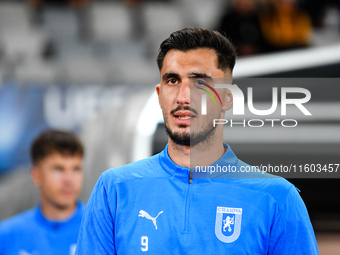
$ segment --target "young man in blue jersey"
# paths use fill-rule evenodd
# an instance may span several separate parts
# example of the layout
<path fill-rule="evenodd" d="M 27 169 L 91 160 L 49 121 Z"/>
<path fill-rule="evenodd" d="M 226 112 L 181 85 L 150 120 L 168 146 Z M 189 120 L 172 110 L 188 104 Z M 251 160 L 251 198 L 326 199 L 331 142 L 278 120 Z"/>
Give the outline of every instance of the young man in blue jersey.
<path fill-rule="evenodd" d="M 161 44 L 157 60 L 162 81 L 156 87 L 169 139 L 166 147 L 160 154 L 128 165 L 108 170 L 101 175 L 92 193 L 84 215 L 78 240 L 76 254 L 170 254 L 227 254 L 300 255 L 305 254 L 314 255 L 318 253 L 315 237 L 306 208 L 295 187 L 286 180 L 256 173 L 250 178 L 231 173 L 207 174 L 193 174 L 193 162 L 201 166 L 221 166 L 239 169 L 248 165 L 237 158 L 229 146 L 223 142 L 223 129 L 221 124 L 212 129 L 212 118 L 220 118 L 232 107 L 233 97 L 229 90 L 220 91 L 221 105 L 211 109 L 210 115 L 199 115 L 199 100 L 191 95 L 198 94 L 200 82 L 214 78 L 231 79 L 235 60 L 235 50 L 229 41 L 218 32 L 199 28 L 189 28 L 175 32 Z"/>
<path fill-rule="evenodd" d="M 82 165 L 83 153 L 83 145 L 74 135 L 66 132 L 54 130 L 48 130 L 41 133 L 35 140 L 31 148 L 31 156 L 33 163 L 33 167 L 31 171 L 31 176 L 34 183 L 40 190 L 41 202 L 34 208 L 24 212 L 4 221 L 0 224 L 0 255 L 36 255 L 40 254 L 59 255 L 73 255 L 75 251 L 78 234 L 82 216 L 84 211 L 84 206 L 78 199 L 82 187 L 83 179 Z"/>

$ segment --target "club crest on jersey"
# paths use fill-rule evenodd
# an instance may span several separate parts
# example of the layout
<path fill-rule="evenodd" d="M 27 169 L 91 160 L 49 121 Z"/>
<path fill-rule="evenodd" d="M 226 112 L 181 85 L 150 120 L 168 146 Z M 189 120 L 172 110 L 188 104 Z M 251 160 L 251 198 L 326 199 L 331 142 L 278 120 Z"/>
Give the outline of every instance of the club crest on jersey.
<path fill-rule="evenodd" d="M 215 234 L 218 239 L 223 242 L 228 243 L 234 242 L 239 236 L 241 231 L 242 209 L 242 208 L 219 207 L 217 207 L 216 213 L 215 230 Z"/>

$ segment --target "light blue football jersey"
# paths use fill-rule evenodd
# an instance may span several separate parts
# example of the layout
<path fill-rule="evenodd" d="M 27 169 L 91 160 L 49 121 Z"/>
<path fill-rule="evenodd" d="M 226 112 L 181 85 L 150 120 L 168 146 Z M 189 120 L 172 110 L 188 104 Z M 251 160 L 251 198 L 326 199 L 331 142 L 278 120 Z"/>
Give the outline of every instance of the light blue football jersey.
<path fill-rule="evenodd" d="M 86 208 L 79 235 L 76 254 L 80 255 L 105 254 L 131 255 L 136 254 L 170 255 L 179 254 L 230 254 L 241 255 L 245 254 L 282 255 L 319 254 L 314 233 L 306 208 L 295 187 L 284 179 L 261 173 L 251 174 L 245 178 L 241 175 L 226 173 L 211 174 L 205 173 L 191 175 L 192 170 L 175 164 L 168 155 L 168 146 L 160 154 L 128 165 L 108 170 L 101 175 L 92 193 Z M 248 165 L 238 159 L 229 146 L 225 144 L 226 152 L 214 165 L 225 166 L 239 169 Z"/>
<path fill-rule="evenodd" d="M 76 210 L 70 218 L 64 221 L 52 221 L 44 217 L 44 216 L 39 205 L 34 208 L 3 221 L 0 225 L 0 255 L 73 255 L 75 251 L 79 229 L 85 206 L 80 202 L 78 202 Z"/>

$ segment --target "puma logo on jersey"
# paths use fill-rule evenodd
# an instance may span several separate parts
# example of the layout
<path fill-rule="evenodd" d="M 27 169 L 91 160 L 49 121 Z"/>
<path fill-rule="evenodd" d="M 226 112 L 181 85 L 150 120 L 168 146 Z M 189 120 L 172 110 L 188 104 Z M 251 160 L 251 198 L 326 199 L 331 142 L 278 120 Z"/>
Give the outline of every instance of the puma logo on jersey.
<path fill-rule="evenodd" d="M 146 211 L 142 210 L 140 210 L 139 213 L 139 215 L 137 216 L 141 217 L 145 217 L 147 219 L 152 220 L 152 221 L 154 225 L 156 230 L 157 230 L 157 227 L 156 220 L 161 213 L 163 213 L 163 211 L 160 211 L 156 217 L 151 217 Z"/>

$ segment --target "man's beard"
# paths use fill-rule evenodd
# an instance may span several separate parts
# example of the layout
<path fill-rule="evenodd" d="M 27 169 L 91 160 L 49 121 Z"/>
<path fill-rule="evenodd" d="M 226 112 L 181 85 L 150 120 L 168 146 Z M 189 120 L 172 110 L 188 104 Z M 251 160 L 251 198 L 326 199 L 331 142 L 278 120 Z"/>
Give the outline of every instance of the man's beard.
<path fill-rule="evenodd" d="M 210 129 L 208 125 L 209 121 L 207 121 L 207 126 L 203 131 L 199 133 L 190 132 L 184 133 L 186 132 L 172 132 L 169 127 L 168 129 L 167 122 L 167 114 L 163 114 L 165 125 L 166 131 L 170 138 L 175 144 L 185 146 L 193 146 L 203 141 L 207 141 L 209 137 L 214 134 L 215 128 L 212 124 Z M 185 110 L 189 111 L 193 113 L 194 113 L 197 117 L 198 113 L 195 109 L 190 108 L 190 106 L 180 106 L 180 105 L 175 109 L 173 109 L 170 113 L 170 115 L 174 115 L 177 111 L 181 110 Z M 186 125 L 179 125 L 179 128 L 185 128 L 188 126 Z M 211 124 L 213 119 L 211 119 Z"/>
<path fill-rule="evenodd" d="M 207 128 L 201 132 L 197 133 L 185 132 L 172 132 L 167 126 L 165 122 L 165 125 L 166 131 L 170 138 L 175 144 L 185 146 L 194 146 L 204 141 L 207 141 L 210 136 L 214 133 L 215 129 L 216 128 L 212 126 L 211 128 Z M 182 128 L 186 127 L 186 125 L 181 125 L 178 127 Z"/>

